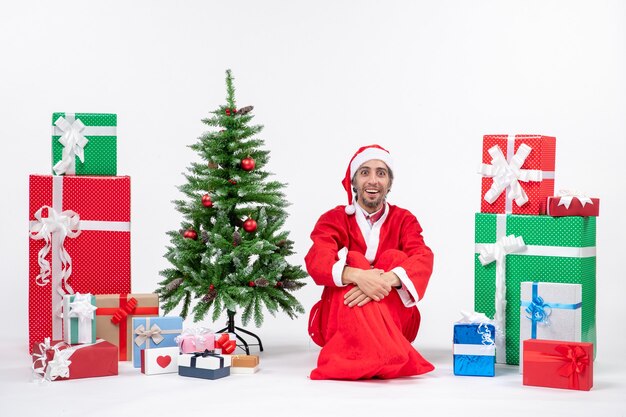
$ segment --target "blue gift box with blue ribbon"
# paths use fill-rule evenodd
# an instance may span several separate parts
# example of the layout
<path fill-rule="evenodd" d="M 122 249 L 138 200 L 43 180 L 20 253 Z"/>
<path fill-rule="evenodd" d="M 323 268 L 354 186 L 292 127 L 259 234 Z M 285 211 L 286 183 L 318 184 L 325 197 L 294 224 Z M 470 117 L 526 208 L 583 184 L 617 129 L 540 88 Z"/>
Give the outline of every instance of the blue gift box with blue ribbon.
<path fill-rule="evenodd" d="M 495 328 L 493 324 L 485 323 L 455 323 L 454 328 L 453 344 L 454 361 L 453 365 L 454 375 L 465 376 L 489 376 L 493 377 L 495 374 Z"/>
<path fill-rule="evenodd" d="M 523 352 L 522 345 L 524 340 L 531 339 L 553 340 L 581 342 L 582 322 L 582 285 L 546 282 L 520 282 L 520 352 Z M 524 362 L 520 359 L 520 365 Z"/>

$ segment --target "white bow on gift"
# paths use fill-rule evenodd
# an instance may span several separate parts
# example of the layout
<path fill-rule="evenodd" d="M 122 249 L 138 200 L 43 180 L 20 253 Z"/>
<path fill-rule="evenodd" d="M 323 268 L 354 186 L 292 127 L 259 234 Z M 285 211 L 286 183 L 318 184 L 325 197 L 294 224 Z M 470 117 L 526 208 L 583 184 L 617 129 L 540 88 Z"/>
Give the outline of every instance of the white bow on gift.
<path fill-rule="evenodd" d="M 570 190 L 560 190 L 558 194 L 560 198 L 558 206 L 565 206 L 568 210 L 573 199 L 577 199 L 581 202 L 582 208 L 588 203 L 593 205 L 593 200 L 584 194 L 578 191 Z"/>
<path fill-rule="evenodd" d="M 506 255 L 509 254 L 520 252 L 526 248 L 525 242 L 521 236 L 510 235 L 501 237 L 495 244 L 484 247 L 480 251 L 479 260 L 483 266 L 495 261 L 496 265 L 496 273 L 495 282 L 496 286 L 494 324 L 496 328 L 496 344 L 498 355 L 504 354 L 505 350 L 506 292 Z"/>
<path fill-rule="evenodd" d="M 45 259 L 51 248 L 51 243 L 52 233 L 58 233 L 59 251 L 59 256 L 61 263 L 61 277 L 62 281 L 69 293 L 73 292 L 67 281 L 71 274 L 72 270 L 72 261 L 70 255 L 64 247 L 64 242 L 66 237 L 74 238 L 80 235 L 80 218 L 78 214 L 71 210 L 67 210 L 59 213 L 51 207 L 47 206 L 43 206 L 34 214 L 35 220 L 30 227 L 30 238 L 36 240 L 45 239 L 45 244 L 38 254 L 38 263 L 40 267 L 40 272 L 36 279 L 37 284 L 41 286 L 47 285 L 50 281 L 51 270 L 49 262 Z M 47 217 L 43 217 L 43 209 L 47 209 Z M 62 288 L 60 294 L 63 295 Z"/>
<path fill-rule="evenodd" d="M 58 378 L 68 378 L 70 374 L 69 367 L 71 363 L 69 359 L 74 352 L 72 349 L 65 349 L 61 350 L 60 348 L 67 345 L 62 342 L 58 343 L 54 346 L 50 346 L 50 338 L 45 338 L 43 343 L 39 343 L 39 354 L 36 353 L 32 355 L 36 358 L 33 363 L 32 368 L 35 374 L 40 376 L 42 382 L 47 381 L 52 381 Z M 53 360 L 47 361 L 47 350 L 54 350 Z"/>
<path fill-rule="evenodd" d="M 159 344 L 164 338 L 161 333 L 163 332 L 157 324 L 153 324 L 150 329 L 146 329 L 144 325 L 142 324 L 135 329 L 135 334 L 137 335 L 135 339 L 135 345 L 140 346 L 146 342 L 146 340 L 151 339 L 155 344 Z"/>
<path fill-rule="evenodd" d="M 75 158 L 78 157 L 84 164 L 84 148 L 89 141 L 83 134 L 85 126 L 80 119 L 76 119 L 71 123 L 61 116 L 55 121 L 55 125 L 63 132 L 61 136 L 58 140 L 63 146 L 62 159 L 52 168 L 57 175 L 70 174 L 75 174 Z"/>
<path fill-rule="evenodd" d="M 97 308 L 91 302 L 92 294 L 84 294 L 76 293 L 73 300 L 69 305 L 70 307 L 69 316 L 70 318 L 74 317 L 78 318 L 79 322 L 83 323 L 92 321 L 94 317 L 94 312 Z"/>
<path fill-rule="evenodd" d="M 509 163 L 498 145 L 493 146 L 488 151 L 492 158 L 491 165 L 485 164 L 481 164 L 478 171 L 481 175 L 488 177 L 493 177 L 493 183 L 491 187 L 485 194 L 484 199 L 491 204 L 496 200 L 505 189 L 509 188 L 509 197 L 514 200 L 518 206 L 522 206 L 528 201 L 528 197 L 519 182 L 538 181 L 542 181 L 542 171 L 536 170 L 521 169 L 521 167 L 532 150 L 532 148 L 526 144 L 521 144 Z"/>

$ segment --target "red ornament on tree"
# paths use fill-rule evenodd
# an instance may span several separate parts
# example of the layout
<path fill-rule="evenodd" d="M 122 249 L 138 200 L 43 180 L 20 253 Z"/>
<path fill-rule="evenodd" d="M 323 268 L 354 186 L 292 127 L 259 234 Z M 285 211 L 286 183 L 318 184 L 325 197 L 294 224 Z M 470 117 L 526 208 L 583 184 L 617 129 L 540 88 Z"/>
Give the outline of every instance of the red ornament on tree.
<path fill-rule="evenodd" d="M 255 287 L 256 285 L 254 281 L 249 281 L 248 285 L 251 287 Z"/>
<path fill-rule="evenodd" d="M 212 290 L 214 289 L 214 285 L 212 284 L 211 283 L 209 289 Z"/>
<path fill-rule="evenodd" d="M 257 222 L 253 219 L 251 218 L 249 218 L 243 222 L 243 228 L 246 232 L 251 233 L 255 232 L 257 229 Z"/>
<path fill-rule="evenodd" d="M 227 181 L 233 185 L 235 185 L 238 183 L 233 179 L 230 179 Z"/>
<path fill-rule="evenodd" d="M 213 203 L 209 194 L 205 194 L 202 198 L 202 203 L 205 207 L 209 208 L 213 206 Z"/>
<path fill-rule="evenodd" d="M 235 108 L 226 108 L 225 113 L 228 117 L 229 116 L 233 115 L 237 113 L 237 109 Z"/>
<path fill-rule="evenodd" d="M 189 239 L 197 240 L 198 235 L 197 234 L 194 230 L 190 228 L 185 231 L 183 235 L 184 238 Z"/>
<path fill-rule="evenodd" d="M 275 286 L 279 288 L 282 287 L 283 287 L 283 285 L 282 281 L 277 281 L 279 282 L 276 282 Z"/>
<path fill-rule="evenodd" d="M 255 160 L 251 157 L 249 156 L 243 159 L 242 159 L 240 164 L 241 168 L 245 171 L 252 171 L 255 167 Z"/>

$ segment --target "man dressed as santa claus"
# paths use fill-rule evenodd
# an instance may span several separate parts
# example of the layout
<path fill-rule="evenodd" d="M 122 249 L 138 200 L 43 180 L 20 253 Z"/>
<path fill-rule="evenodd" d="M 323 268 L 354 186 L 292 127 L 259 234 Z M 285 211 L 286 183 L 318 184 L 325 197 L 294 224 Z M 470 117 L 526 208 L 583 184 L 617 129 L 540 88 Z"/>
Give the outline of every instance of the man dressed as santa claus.
<path fill-rule="evenodd" d="M 420 323 L 420 313 L 415 305 L 424 295 L 433 268 L 433 253 L 426 245 L 421 235 L 422 230 L 416 218 L 409 211 L 387 203 L 386 198 L 393 181 L 393 163 L 389 152 L 376 144 L 360 148 L 352 158 L 342 183 L 348 195 L 348 206 L 339 206 L 321 215 L 311 235 L 313 244 L 305 258 L 307 270 L 317 284 L 324 286 L 321 300 L 312 308 L 309 319 L 309 333 L 315 343 L 322 347 L 316 368 L 311 372 L 310 379 L 337 379 L 352 380 L 374 378 L 392 378 L 423 374 L 435 368 L 419 354 L 410 343 L 415 339 Z"/>

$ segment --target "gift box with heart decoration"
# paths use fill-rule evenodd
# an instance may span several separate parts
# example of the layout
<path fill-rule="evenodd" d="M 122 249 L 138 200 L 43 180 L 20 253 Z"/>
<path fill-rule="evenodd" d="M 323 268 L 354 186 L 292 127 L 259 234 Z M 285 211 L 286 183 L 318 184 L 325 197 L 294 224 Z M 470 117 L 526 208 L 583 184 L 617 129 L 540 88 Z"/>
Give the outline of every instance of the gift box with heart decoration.
<path fill-rule="evenodd" d="M 140 351 L 141 372 L 147 375 L 152 375 L 170 373 L 178 373 L 178 363 L 179 351 L 178 347 L 164 347 L 162 348 L 144 349 Z"/>
<path fill-rule="evenodd" d="M 53 173 L 57 175 L 98 175 L 115 176 L 117 171 L 117 114 L 89 113 L 53 113 L 52 120 L 52 157 Z"/>

